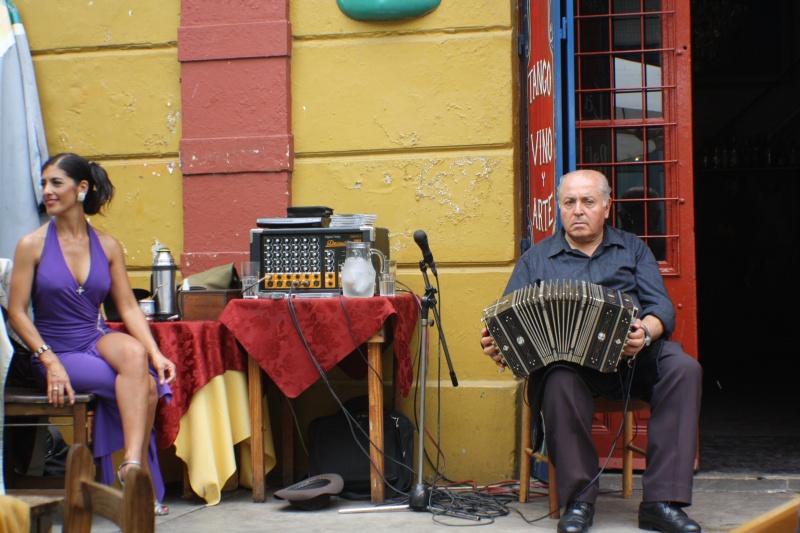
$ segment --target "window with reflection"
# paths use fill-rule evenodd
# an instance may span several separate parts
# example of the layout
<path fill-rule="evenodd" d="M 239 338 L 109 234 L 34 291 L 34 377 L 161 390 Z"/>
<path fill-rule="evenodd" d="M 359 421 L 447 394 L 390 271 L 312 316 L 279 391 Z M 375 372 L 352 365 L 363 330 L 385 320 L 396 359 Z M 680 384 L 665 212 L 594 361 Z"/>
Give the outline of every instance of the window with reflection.
<path fill-rule="evenodd" d="M 664 47 L 662 26 L 665 22 L 661 2 L 657 0 L 579 0 L 576 5 L 576 48 L 575 61 L 576 83 L 576 132 L 579 146 L 577 167 L 600 170 L 609 178 L 615 195 L 610 223 L 643 237 L 659 261 L 668 262 L 677 232 L 670 230 L 670 222 L 673 218 L 669 175 L 673 175 L 675 162 L 669 153 L 675 133 L 673 124 L 668 123 L 669 102 L 675 97 L 675 88 L 665 82 L 663 72 L 668 50 Z"/>

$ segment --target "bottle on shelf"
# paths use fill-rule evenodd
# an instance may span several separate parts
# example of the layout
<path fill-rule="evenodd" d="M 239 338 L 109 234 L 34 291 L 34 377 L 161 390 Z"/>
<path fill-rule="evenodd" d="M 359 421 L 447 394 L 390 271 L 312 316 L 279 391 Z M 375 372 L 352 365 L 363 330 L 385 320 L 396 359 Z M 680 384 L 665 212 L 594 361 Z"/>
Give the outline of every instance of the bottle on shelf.
<path fill-rule="evenodd" d="M 775 149 L 772 136 L 768 136 L 764 151 L 764 162 L 765 166 L 773 166 L 775 162 Z"/>
<path fill-rule="evenodd" d="M 740 162 L 739 159 L 739 153 L 737 145 L 736 138 L 732 137 L 730 146 L 730 150 L 728 160 L 729 166 L 734 168 L 739 167 Z"/>
<path fill-rule="evenodd" d="M 763 164 L 762 157 L 762 150 L 761 145 L 762 143 L 760 135 L 756 135 L 752 143 L 751 147 L 750 158 L 750 162 L 752 167 L 759 167 Z"/>

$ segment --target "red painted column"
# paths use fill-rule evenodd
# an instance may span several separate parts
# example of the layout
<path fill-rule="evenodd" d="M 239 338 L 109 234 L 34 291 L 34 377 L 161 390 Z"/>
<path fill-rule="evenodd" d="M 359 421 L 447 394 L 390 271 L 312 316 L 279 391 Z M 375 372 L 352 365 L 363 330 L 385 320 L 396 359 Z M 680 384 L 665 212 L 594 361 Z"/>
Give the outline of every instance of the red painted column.
<path fill-rule="evenodd" d="M 227 263 L 249 259 L 249 231 L 256 226 L 256 218 L 285 216 L 290 200 L 293 157 L 293 140 L 291 132 L 290 67 L 291 37 L 288 0 L 253 1 L 182 0 L 181 25 L 178 31 L 178 58 L 181 63 L 182 135 L 180 157 L 183 179 L 184 253 L 181 257 L 181 273 L 188 275 Z"/>

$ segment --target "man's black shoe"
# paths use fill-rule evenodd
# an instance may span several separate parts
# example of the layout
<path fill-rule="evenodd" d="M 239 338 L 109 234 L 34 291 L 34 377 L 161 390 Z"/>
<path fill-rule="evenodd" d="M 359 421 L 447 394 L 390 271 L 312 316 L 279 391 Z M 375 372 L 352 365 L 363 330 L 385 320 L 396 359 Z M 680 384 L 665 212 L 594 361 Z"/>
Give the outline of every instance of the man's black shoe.
<path fill-rule="evenodd" d="M 594 505 L 586 502 L 575 501 L 567 504 L 565 512 L 559 521 L 557 529 L 558 533 L 586 533 L 593 522 L 594 510 Z"/>
<path fill-rule="evenodd" d="M 642 502 L 640 505 L 638 518 L 639 524 L 639 528 L 645 530 L 658 531 L 664 533 L 697 533 L 701 532 L 701 528 L 699 524 L 687 516 L 685 512 L 678 506 L 672 505 L 668 502 Z"/>

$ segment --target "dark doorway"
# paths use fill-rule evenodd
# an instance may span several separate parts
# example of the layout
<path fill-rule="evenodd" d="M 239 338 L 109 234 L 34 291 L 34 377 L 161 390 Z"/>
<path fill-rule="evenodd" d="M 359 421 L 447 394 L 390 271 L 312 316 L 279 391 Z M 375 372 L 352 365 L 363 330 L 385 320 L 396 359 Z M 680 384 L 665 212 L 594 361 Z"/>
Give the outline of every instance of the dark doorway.
<path fill-rule="evenodd" d="M 797 358 L 795 288 L 800 270 L 797 232 L 800 228 L 800 160 L 800 36 L 791 30 L 800 23 L 800 5 L 788 0 L 765 4 L 743 0 L 715 0 L 708 2 L 692 2 L 694 163 L 699 353 L 705 372 L 704 404 L 701 425 L 700 468 L 727 471 L 800 472 L 800 452 L 795 444 L 800 434 Z"/>

